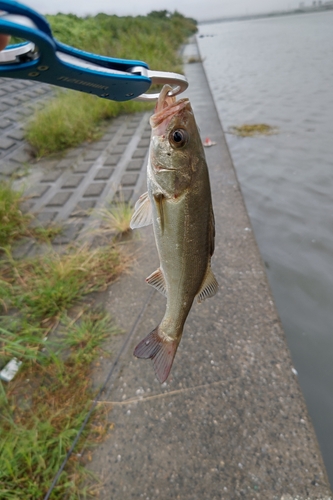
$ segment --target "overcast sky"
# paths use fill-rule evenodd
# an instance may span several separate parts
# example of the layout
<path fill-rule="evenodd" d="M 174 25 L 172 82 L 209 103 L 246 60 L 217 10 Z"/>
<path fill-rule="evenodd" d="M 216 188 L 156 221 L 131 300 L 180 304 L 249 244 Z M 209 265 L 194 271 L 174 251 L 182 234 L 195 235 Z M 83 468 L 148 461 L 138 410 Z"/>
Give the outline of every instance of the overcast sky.
<path fill-rule="evenodd" d="M 57 0 L 53 2 L 49 0 L 23 0 L 22 2 L 43 14 L 51 14 L 60 12 L 67 13 L 73 13 L 82 16 L 89 14 L 93 15 L 102 12 L 109 14 L 115 14 L 120 16 L 127 15 L 144 15 L 153 10 L 162 10 L 166 9 L 172 12 L 176 10 L 185 15 L 199 20 L 211 19 L 240 14 L 248 14 L 295 8 L 299 5 L 299 0 L 203 0 L 199 1 L 187 0 L 127 0 L 124 2 L 120 0 L 91 0 L 90 2 L 86 0 Z M 305 0 L 305 4 L 311 5 L 312 1 Z"/>

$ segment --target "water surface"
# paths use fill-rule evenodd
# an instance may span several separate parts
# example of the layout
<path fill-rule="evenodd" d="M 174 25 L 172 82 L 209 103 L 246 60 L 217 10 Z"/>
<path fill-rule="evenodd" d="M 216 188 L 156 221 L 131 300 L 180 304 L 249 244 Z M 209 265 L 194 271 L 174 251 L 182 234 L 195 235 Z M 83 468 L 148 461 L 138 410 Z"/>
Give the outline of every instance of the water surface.
<path fill-rule="evenodd" d="M 333 11 L 247 21 L 200 25 L 198 42 L 201 54 L 222 124 L 226 132 L 230 126 L 248 123 L 266 123 L 280 129 L 277 135 L 249 138 L 240 138 L 227 133 L 228 143 L 260 250 L 267 267 L 268 276 L 302 388 L 316 431 L 330 479 L 333 485 L 333 55 Z"/>

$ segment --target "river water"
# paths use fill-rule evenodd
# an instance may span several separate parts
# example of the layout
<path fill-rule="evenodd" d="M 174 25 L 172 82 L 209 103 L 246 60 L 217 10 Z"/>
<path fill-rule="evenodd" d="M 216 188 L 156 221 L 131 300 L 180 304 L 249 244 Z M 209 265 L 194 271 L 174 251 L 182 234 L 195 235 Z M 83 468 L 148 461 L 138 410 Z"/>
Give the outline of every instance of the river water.
<path fill-rule="evenodd" d="M 261 254 L 265 262 L 270 283 L 310 414 L 313 421 L 330 480 L 333 486 L 333 11 L 317 13 L 244 21 L 200 25 L 198 41 L 200 52 L 218 111 L 226 136 Z M 229 127 L 245 123 L 265 123 L 278 128 L 278 135 L 242 138 L 228 133 Z"/>

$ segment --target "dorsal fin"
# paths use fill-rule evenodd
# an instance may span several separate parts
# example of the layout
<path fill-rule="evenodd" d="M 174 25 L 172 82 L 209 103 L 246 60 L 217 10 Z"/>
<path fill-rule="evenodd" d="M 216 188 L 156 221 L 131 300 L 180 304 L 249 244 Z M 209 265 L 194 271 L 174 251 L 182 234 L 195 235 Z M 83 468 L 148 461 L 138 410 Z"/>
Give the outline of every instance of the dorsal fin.
<path fill-rule="evenodd" d="M 134 209 L 134 213 L 131 219 L 130 225 L 131 229 L 134 229 L 146 226 L 152 224 L 152 209 L 150 200 L 148 196 L 148 192 L 142 194 L 136 203 Z"/>
<path fill-rule="evenodd" d="M 218 289 L 218 283 L 209 265 L 208 268 L 205 278 L 199 291 L 197 295 L 197 300 L 199 303 L 208 298 L 213 296 L 217 293 Z"/>
<path fill-rule="evenodd" d="M 163 272 L 159 267 L 156 271 L 154 271 L 151 275 L 146 278 L 146 282 L 150 285 L 157 289 L 160 293 L 166 297 L 167 297 L 167 292 L 165 280 Z"/>

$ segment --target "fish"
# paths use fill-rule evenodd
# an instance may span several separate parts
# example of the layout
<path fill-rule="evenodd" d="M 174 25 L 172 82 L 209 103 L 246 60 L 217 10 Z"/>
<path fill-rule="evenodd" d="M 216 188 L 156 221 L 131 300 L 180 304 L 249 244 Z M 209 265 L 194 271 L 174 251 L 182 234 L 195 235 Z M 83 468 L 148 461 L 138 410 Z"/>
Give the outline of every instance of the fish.
<path fill-rule="evenodd" d="M 157 380 L 162 384 L 168 377 L 183 333 L 184 325 L 195 298 L 200 302 L 215 295 L 218 289 L 218 284 L 211 268 L 211 258 L 214 252 L 215 225 L 208 168 L 201 139 L 189 98 L 177 99 L 169 94 L 171 87 L 166 84 L 161 91 L 153 114 L 150 118 L 150 124 L 152 129 L 147 170 L 147 192 L 142 195 L 136 203 L 130 225 L 132 229 L 153 225 L 155 240 L 160 262 L 159 268 L 146 278 L 146 282 L 157 290 L 167 298 L 166 310 L 161 323 L 136 346 L 133 354 L 138 358 L 152 359 Z"/>

